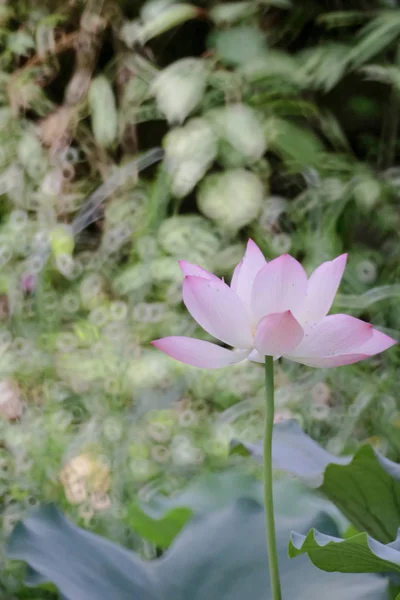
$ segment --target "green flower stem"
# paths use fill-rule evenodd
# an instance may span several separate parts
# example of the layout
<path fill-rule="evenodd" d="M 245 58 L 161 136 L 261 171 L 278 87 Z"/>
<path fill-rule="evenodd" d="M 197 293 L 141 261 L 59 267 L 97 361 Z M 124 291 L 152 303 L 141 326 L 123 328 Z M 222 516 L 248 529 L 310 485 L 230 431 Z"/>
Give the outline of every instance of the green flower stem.
<path fill-rule="evenodd" d="M 274 418 L 274 368 L 272 356 L 265 356 L 265 363 L 266 410 L 264 444 L 264 496 L 266 527 L 266 533 L 269 567 L 272 596 L 273 600 L 281 600 L 281 589 L 279 573 L 275 526 L 273 496 L 272 452 L 272 442 Z"/>

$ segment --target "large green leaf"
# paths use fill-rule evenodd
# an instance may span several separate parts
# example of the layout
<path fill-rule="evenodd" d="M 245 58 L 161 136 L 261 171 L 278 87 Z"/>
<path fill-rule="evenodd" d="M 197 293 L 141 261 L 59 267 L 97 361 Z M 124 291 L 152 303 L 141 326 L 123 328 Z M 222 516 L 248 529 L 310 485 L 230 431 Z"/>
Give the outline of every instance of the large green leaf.
<path fill-rule="evenodd" d="M 148 562 L 100 537 L 78 528 L 62 516 L 54 506 L 43 506 L 22 523 L 18 524 L 11 537 L 8 550 L 11 557 L 26 561 L 34 571 L 29 578 L 32 585 L 47 581 L 53 581 L 67 600 L 164 600 L 241 600 L 248 597 L 254 600 L 271 600 L 269 589 L 263 507 L 257 500 L 242 498 L 217 511 L 195 517 L 177 537 L 170 548 L 160 559 Z M 327 574 L 313 568 L 306 557 L 291 561 L 287 555 L 287 542 L 289 531 L 294 529 L 304 533 L 314 526 L 331 535 L 338 535 L 335 523 L 319 504 L 317 510 L 311 499 L 311 493 L 304 489 L 300 483 L 293 480 L 278 483 L 275 490 L 277 513 L 277 536 L 284 597 L 332 600 L 383 600 L 387 597 L 387 581 L 374 575 L 347 575 Z"/>
<path fill-rule="evenodd" d="M 322 491 L 354 525 L 360 531 L 365 531 L 374 538 L 383 543 L 389 543 L 395 539 L 400 522 L 400 466 L 392 462 L 367 445 L 361 447 L 352 458 L 348 457 L 340 458 L 330 454 L 303 432 L 296 422 L 290 421 L 275 426 L 273 445 L 273 462 L 275 467 L 289 472 L 297 476 L 309 485 Z M 261 443 L 251 445 L 236 443 L 232 451 L 251 453 L 257 461 L 262 460 Z"/>
<path fill-rule="evenodd" d="M 365 445 L 358 450 L 349 464 L 345 465 L 329 464 L 325 472 L 323 485 L 321 489 L 339 508 L 360 531 L 365 531 L 378 540 L 387 544 L 395 539 L 400 521 L 400 467 L 382 456 L 369 445 Z"/>
<path fill-rule="evenodd" d="M 305 553 L 318 568 L 328 572 L 357 573 L 373 572 L 378 573 L 400 573 L 400 536 L 393 543 L 386 545 L 373 539 L 365 533 L 360 533 L 345 539 L 337 538 L 312 529 L 306 536 L 296 532 L 292 533 L 289 545 L 289 556 L 293 558 Z"/>
<path fill-rule="evenodd" d="M 47 581 L 53 582 L 67 600 L 95 600 L 115 598 L 122 600 L 131 600 L 136 597 L 151 600 L 159 599 L 159 591 L 152 572 L 151 566 L 132 553 L 102 538 L 75 526 L 62 515 L 54 505 L 46 505 L 41 507 L 25 522 L 17 524 L 9 542 L 8 551 L 10 557 L 26 560 L 30 567 L 26 584 L 34 586 Z"/>

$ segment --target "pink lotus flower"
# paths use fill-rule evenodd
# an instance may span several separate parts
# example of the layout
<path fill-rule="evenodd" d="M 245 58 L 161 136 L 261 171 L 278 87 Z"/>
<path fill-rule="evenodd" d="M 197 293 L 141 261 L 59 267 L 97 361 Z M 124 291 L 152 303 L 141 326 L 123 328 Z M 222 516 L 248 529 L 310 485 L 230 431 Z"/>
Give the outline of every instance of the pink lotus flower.
<path fill-rule="evenodd" d="M 375 329 L 371 325 L 349 315 L 339 314 L 327 316 L 340 283 L 348 255 L 344 254 L 334 260 L 321 264 L 308 278 L 301 264 L 289 255 L 283 255 L 267 263 L 261 251 L 253 241 L 249 240 L 244 258 L 235 269 L 230 287 L 214 275 L 198 266 L 183 261 L 179 263 L 185 278 L 183 284 L 183 301 L 193 317 L 207 332 L 234 350 L 208 342 L 183 336 L 162 338 L 151 343 L 176 360 L 201 368 L 218 368 L 240 362 L 246 359 L 263 363 L 265 355 L 271 355 L 276 359 L 281 357 L 313 367 L 334 367 L 357 362 L 383 351 L 395 344 L 395 340 Z"/>

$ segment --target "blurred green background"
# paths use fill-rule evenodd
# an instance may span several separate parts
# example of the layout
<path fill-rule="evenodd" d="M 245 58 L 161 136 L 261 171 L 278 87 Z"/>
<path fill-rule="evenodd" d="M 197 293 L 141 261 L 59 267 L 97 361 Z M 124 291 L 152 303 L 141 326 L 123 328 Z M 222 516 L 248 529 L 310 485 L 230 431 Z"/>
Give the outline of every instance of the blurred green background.
<path fill-rule="evenodd" d="M 176 363 L 150 346 L 150 340 L 169 335 L 203 335 L 181 305 L 179 259 L 189 260 L 229 279 L 251 236 L 270 259 L 287 251 L 303 262 L 307 271 L 345 251 L 350 259 L 333 309 L 365 319 L 395 338 L 399 338 L 400 174 L 400 8 L 395 0 L 272 0 L 175 2 L 171 0 L 4 1 L 0 3 L 0 528 L 0 598 L 46 598 L 23 590 L 20 567 L 6 561 L 2 546 L 16 521 L 38 502 L 55 501 L 73 520 L 151 558 L 157 549 L 131 532 L 136 499 L 149 499 L 160 491 L 168 494 L 180 489 L 198 473 L 234 468 L 242 457 L 229 457 L 229 442 L 234 436 L 254 442 L 262 436 L 263 371 L 259 364 L 245 363 L 226 370 L 204 371 Z M 277 420 L 292 418 L 333 453 L 346 453 L 366 440 L 396 461 L 400 461 L 399 350 L 395 348 L 362 364 L 329 370 L 315 370 L 285 362 L 277 366 Z"/>

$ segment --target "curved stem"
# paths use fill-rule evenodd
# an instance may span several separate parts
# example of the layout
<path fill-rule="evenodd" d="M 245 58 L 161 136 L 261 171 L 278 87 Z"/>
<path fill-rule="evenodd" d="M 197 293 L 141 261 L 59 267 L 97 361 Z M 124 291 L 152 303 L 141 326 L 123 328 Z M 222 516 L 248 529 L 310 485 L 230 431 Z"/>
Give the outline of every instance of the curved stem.
<path fill-rule="evenodd" d="M 272 452 L 272 441 L 274 418 L 274 369 L 272 356 L 265 356 L 265 363 L 266 410 L 264 444 L 264 496 L 266 527 L 266 533 L 269 567 L 272 596 L 272 600 L 281 600 L 281 591 L 278 562 L 275 527 L 273 496 Z"/>

